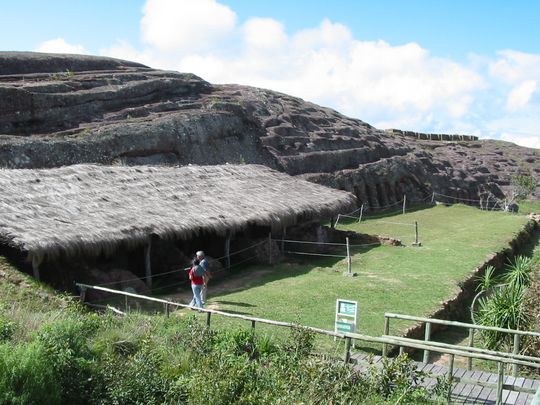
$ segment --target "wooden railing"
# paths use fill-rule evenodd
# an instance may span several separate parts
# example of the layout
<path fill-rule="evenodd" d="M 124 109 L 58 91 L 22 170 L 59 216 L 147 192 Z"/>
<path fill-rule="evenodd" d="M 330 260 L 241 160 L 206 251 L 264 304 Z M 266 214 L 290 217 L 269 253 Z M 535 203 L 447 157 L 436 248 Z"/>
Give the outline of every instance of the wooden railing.
<path fill-rule="evenodd" d="M 345 339 L 345 346 L 344 361 L 349 364 L 351 357 L 351 344 L 353 340 L 383 344 L 383 355 L 387 355 L 387 346 L 391 345 L 441 353 L 450 355 L 447 377 L 449 388 L 447 395 L 448 404 L 450 402 L 452 387 L 452 383 L 462 381 L 484 386 L 492 386 L 497 388 L 497 405 L 502 404 L 502 397 L 503 389 L 508 389 L 530 393 L 534 393 L 535 389 L 519 387 L 504 383 L 504 364 L 521 365 L 540 369 L 540 358 L 536 358 L 506 353 L 487 351 L 469 347 L 445 344 L 429 341 L 422 341 L 387 335 L 390 318 L 413 320 L 425 320 L 431 323 L 437 323 L 443 320 L 423 318 L 394 314 L 385 314 L 385 335 L 377 337 L 355 333 L 343 332 L 336 332 L 309 326 L 302 326 L 297 324 L 224 312 L 210 309 L 195 309 L 202 313 L 206 313 L 206 324 L 210 326 L 212 314 L 249 321 L 253 329 L 257 323 L 292 328 L 302 328 L 315 333 Z M 498 363 L 498 376 L 497 383 L 473 381 L 468 381 L 453 376 L 454 356 L 494 361 Z M 86 290 L 92 289 L 122 296 L 154 302 L 163 304 L 166 316 L 170 315 L 170 307 L 193 308 L 188 305 L 162 299 L 91 285 L 76 283 L 81 291 L 81 297 L 84 301 Z M 530 334 L 522 331 L 513 331 L 525 334 Z"/>
<path fill-rule="evenodd" d="M 459 347 L 466 351 L 490 354 L 518 360 L 525 358 L 531 359 L 531 357 L 519 355 L 520 347 L 520 336 L 533 336 L 540 339 L 540 332 L 526 331 L 479 325 L 439 319 L 419 317 L 407 315 L 390 313 L 385 313 L 384 335 L 390 335 L 390 319 L 406 320 L 425 323 L 424 342 L 430 342 L 430 344 L 440 346 L 445 344 L 430 341 L 431 337 L 431 325 L 434 324 L 457 327 L 468 329 L 468 346 L 464 346 L 446 345 L 449 346 Z M 486 350 L 484 349 L 474 348 L 474 335 L 476 330 L 480 330 L 504 333 L 513 335 L 513 353 Z M 423 356 L 423 362 L 427 364 L 429 356 L 429 350 L 425 348 Z M 517 375 L 519 368 L 519 363 L 513 363 L 513 377 Z M 467 369 L 471 371 L 473 357 L 469 357 L 467 363 Z M 388 345 L 383 345 L 383 355 L 387 355 Z M 540 360 L 532 356 L 532 359 Z"/>

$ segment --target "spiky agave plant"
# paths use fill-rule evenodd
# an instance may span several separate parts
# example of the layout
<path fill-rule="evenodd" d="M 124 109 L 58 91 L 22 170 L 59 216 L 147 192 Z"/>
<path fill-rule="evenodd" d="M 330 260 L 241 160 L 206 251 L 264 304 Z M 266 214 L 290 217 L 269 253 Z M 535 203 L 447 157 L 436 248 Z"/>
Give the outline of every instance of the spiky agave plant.
<path fill-rule="evenodd" d="M 532 260 L 530 257 L 522 256 L 516 256 L 513 261 L 510 261 L 506 267 L 507 271 L 503 277 L 503 281 L 509 285 L 509 287 L 518 288 L 525 288 L 530 286 L 532 278 Z"/>
<path fill-rule="evenodd" d="M 527 329 L 529 322 L 529 318 L 523 304 L 524 300 L 524 288 L 510 285 L 495 287 L 494 291 L 489 298 L 484 297 L 479 300 L 479 305 L 476 317 L 478 323 L 485 326 L 492 326 L 509 329 Z M 512 345 L 512 335 L 504 333 L 492 331 L 482 331 L 482 338 L 487 349 L 495 350 L 501 347 Z"/>
<path fill-rule="evenodd" d="M 478 283 L 476 290 L 479 291 L 486 291 L 491 288 L 498 284 L 498 279 L 494 276 L 495 268 L 490 265 L 485 268 L 484 274 L 475 278 Z"/>

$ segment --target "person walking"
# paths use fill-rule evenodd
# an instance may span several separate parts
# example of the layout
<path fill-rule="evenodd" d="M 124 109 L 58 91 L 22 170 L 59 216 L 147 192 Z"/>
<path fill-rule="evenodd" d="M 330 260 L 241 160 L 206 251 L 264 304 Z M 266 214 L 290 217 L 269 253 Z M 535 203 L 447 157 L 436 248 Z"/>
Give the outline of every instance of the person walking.
<path fill-rule="evenodd" d="M 193 264 L 189 272 L 189 278 L 191 281 L 191 285 L 193 294 L 193 298 L 189 305 L 190 307 L 203 308 L 204 305 L 201 299 L 201 292 L 204 281 L 203 277 L 204 271 L 198 259 L 194 259 Z"/>
<path fill-rule="evenodd" d="M 201 266 L 204 272 L 203 275 L 203 284 L 201 294 L 201 299 L 203 304 L 205 304 L 207 299 L 207 295 L 208 287 L 207 289 L 209 279 L 211 278 L 209 268 L 209 263 L 205 255 L 204 251 L 196 251 L 196 259 L 199 260 L 199 266 Z"/>

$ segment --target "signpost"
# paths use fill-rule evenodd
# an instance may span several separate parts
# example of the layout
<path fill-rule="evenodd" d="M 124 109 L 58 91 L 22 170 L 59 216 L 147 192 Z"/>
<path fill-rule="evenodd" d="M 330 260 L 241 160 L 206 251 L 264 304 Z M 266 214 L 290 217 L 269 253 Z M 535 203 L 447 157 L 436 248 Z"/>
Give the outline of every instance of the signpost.
<path fill-rule="evenodd" d="M 337 299 L 336 304 L 335 328 L 335 332 L 345 332 L 354 333 L 356 332 L 358 309 L 358 305 L 357 301 L 353 301 L 340 299 Z"/>

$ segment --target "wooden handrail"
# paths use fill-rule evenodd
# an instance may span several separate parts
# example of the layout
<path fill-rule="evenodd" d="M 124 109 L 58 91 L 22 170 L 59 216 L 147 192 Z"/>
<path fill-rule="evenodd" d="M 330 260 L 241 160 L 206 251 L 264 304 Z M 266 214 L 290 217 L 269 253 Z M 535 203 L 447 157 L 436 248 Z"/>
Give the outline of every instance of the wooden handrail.
<path fill-rule="evenodd" d="M 389 313 L 385 313 L 385 318 L 391 318 L 396 319 L 416 321 L 430 323 L 440 324 L 450 326 L 454 326 L 467 328 L 472 329 L 493 331 L 506 333 L 540 337 L 540 332 L 525 331 L 521 330 L 510 329 L 488 326 L 479 325 L 466 323 L 455 321 L 451 321 L 433 318 L 418 317 L 414 316 L 399 314 Z"/>

